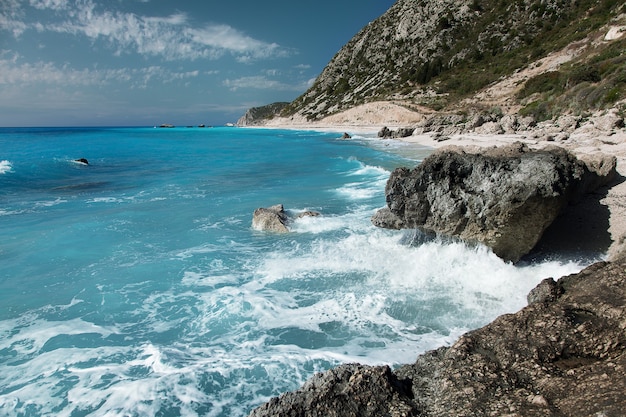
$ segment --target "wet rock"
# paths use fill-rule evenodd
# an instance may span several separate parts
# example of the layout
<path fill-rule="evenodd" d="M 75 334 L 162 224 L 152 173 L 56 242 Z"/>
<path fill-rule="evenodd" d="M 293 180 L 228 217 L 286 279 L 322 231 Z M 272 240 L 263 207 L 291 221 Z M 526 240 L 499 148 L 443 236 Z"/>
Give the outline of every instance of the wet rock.
<path fill-rule="evenodd" d="M 414 169 L 400 168 L 393 171 L 388 181 L 385 192 L 388 210 L 373 218 L 374 224 L 380 227 L 409 229 L 418 228 L 487 245 L 499 256 L 508 261 L 516 262 L 533 248 L 547 228 L 569 202 L 575 201 L 583 195 L 612 180 L 615 175 L 616 159 L 609 156 L 590 167 L 562 148 L 554 147 L 534 152 L 520 142 L 505 147 L 483 150 L 481 154 L 469 152 L 468 148 L 445 148 L 431 155 Z"/>
<path fill-rule="evenodd" d="M 281 203 L 267 208 L 258 208 L 253 212 L 252 226 L 254 229 L 262 231 L 269 231 L 281 233 L 286 233 L 290 231 L 287 226 L 288 218 Z"/>
<path fill-rule="evenodd" d="M 287 416 L 315 417 L 320 416 L 419 416 L 424 417 L 447 416 L 451 417 L 472 416 L 621 416 L 626 407 L 626 263 L 622 260 L 614 263 L 597 263 L 577 274 L 539 284 L 543 289 L 532 292 L 545 294 L 519 312 L 501 316 L 483 328 L 467 333 L 451 346 L 427 352 L 419 356 L 415 362 L 391 371 L 385 366 L 344 365 L 315 376 L 300 389 L 273 399 L 252 412 L 252 417 Z"/>

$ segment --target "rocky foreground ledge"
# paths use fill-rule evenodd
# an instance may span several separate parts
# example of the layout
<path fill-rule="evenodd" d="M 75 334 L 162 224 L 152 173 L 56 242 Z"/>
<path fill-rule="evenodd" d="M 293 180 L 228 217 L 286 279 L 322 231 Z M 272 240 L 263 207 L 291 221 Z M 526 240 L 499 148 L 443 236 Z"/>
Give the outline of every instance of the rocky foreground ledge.
<path fill-rule="evenodd" d="M 576 274 L 558 280 L 546 279 L 528 295 L 529 305 L 517 313 L 502 316 L 483 328 L 465 334 L 452 347 L 444 347 L 419 356 L 416 362 L 392 371 L 387 365 L 377 367 L 349 364 L 318 374 L 298 390 L 273 399 L 252 412 L 252 417 L 341 416 L 379 417 L 436 416 L 590 416 L 621 417 L 626 409 L 626 260 L 622 258 L 610 263 L 597 263 Z"/>

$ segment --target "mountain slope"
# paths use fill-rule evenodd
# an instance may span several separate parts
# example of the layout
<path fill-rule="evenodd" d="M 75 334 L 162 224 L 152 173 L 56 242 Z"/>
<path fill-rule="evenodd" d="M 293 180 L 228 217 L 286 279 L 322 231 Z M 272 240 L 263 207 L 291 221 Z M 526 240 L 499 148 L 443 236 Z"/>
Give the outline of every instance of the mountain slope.
<path fill-rule="evenodd" d="M 576 58 L 550 75 L 537 74 L 521 91 L 511 91 L 512 108 L 544 120 L 562 112 L 591 110 L 610 106 L 626 97 L 626 36 L 622 36 L 626 23 L 626 3 L 613 0 L 398 0 L 387 12 L 364 28 L 338 52 L 317 79 L 312 87 L 282 110 L 281 116 L 297 116 L 304 120 L 315 121 L 371 101 L 392 100 L 405 106 L 427 106 L 435 110 L 459 110 L 459 100 L 470 98 L 491 85 L 513 75 L 533 62 L 571 45 L 577 45 L 580 50 Z M 602 39 L 612 26 L 615 37 L 609 42 Z M 470 100 L 463 105 L 480 104 L 480 99 Z M 570 108 L 574 98 L 577 104 L 574 108 Z"/>

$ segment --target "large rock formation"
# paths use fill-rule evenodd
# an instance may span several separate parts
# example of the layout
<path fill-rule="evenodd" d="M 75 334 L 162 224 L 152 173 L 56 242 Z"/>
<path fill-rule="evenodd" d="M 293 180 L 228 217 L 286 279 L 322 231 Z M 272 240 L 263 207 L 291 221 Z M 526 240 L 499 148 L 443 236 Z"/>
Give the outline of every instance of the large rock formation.
<path fill-rule="evenodd" d="M 295 392 L 284 394 L 250 413 L 252 417 L 321 416 L 505 416 L 623 416 L 626 409 L 626 263 L 623 259 L 612 263 L 597 263 L 577 274 L 562 278 L 556 282 L 552 279 L 544 280 L 529 296 L 530 305 L 517 313 L 501 316 L 489 325 L 462 336 L 454 345 L 425 353 L 414 364 L 406 365 L 393 372 L 385 366 L 344 365 L 316 376 Z"/>
<path fill-rule="evenodd" d="M 371 220 L 377 226 L 397 229 L 404 228 L 414 228 L 482 243 L 488 246 L 500 257 L 509 261 L 517 261 L 534 247 L 546 229 L 566 205 L 609 181 L 615 176 L 616 161 L 614 157 L 604 157 L 586 164 L 562 148 L 554 147 L 549 149 L 533 151 L 521 143 L 516 143 L 509 146 L 484 150 L 480 153 L 469 153 L 467 148 L 446 148 L 430 156 L 414 169 L 398 168 L 391 175 L 386 187 L 386 199 L 388 207 L 379 211 Z"/>

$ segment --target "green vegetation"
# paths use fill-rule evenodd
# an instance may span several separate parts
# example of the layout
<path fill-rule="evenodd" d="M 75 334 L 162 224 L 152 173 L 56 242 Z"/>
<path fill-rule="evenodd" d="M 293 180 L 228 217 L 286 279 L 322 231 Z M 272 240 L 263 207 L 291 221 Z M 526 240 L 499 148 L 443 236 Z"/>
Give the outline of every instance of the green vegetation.
<path fill-rule="evenodd" d="M 399 9 L 383 16 L 363 30 L 340 51 L 311 88 L 283 110 L 283 116 L 302 111 L 311 119 L 325 117 L 330 109 L 343 109 L 370 101 L 397 95 L 409 97 L 417 90 L 428 90 L 441 93 L 436 99 L 430 98 L 415 102 L 439 110 L 455 103 L 540 58 L 593 34 L 601 36 L 599 29 L 626 11 L 626 2 L 615 0 L 473 0 L 469 5 L 469 12 L 446 10 L 428 28 L 419 36 L 395 36 Z M 543 74 L 528 81 L 517 98 L 524 106 L 523 112 L 542 120 L 564 111 L 581 112 L 587 109 L 599 109 L 625 98 L 626 46 L 623 40 L 599 44 L 585 56 L 553 73 Z M 424 0 L 400 0 L 391 8 L 401 5 L 405 6 L 414 3 L 417 22 Z"/>
<path fill-rule="evenodd" d="M 527 81 L 517 97 L 521 102 L 526 104 L 521 112 L 526 115 L 532 115 L 539 121 L 549 119 L 563 112 L 578 114 L 607 107 L 626 97 L 626 39 L 599 46 L 590 53 L 572 63 L 563 66 L 557 71 L 541 74 Z"/>

